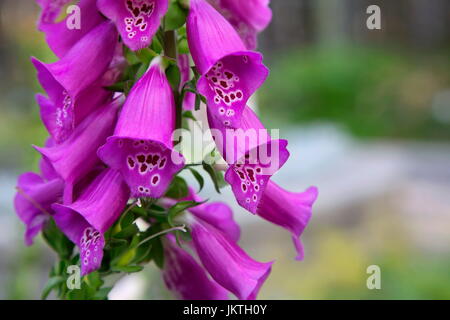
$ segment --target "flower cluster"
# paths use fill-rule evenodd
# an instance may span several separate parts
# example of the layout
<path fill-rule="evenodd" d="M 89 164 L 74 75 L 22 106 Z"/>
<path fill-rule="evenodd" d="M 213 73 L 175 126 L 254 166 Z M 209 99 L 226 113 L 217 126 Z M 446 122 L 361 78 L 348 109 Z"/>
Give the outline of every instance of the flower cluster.
<path fill-rule="evenodd" d="M 269 75 L 262 56 L 256 50 L 256 34 L 264 29 L 272 18 L 267 0 L 78 0 L 80 28 L 68 28 L 67 21 L 78 17 L 68 16 L 61 21 L 56 20 L 71 2 L 67 0 L 37 0 L 42 10 L 37 27 L 45 34 L 48 45 L 60 60 L 47 64 L 35 58 L 31 59 L 45 94 L 36 95 L 42 121 L 50 134 L 44 146 L 34 148 L 41 154 L 40 173 L 27 172 L 18 177 L 15 205 L 18 216 L 26 224 L 25 241 L 28 246 L 41 230 L 44 238 L 59 255 L 60 261 L 51 272 L 51 277 L 65 277 L 61 266 L 80 265 L 82 275 L 92 278 L 82 283 L 87 288 L 82 295 L 67 290 L 64 281 L 51 281 L 47 290 L 56 289 L 61 298 L 105 298 L 102 278 L 112 273 L 141 271 L 143 265 L 151 261 L 161 268 L 165 284 L 180 299 L 228 299 L 230 292 L 240 299 L 255 299 L 260 288 L 270 273 L 273 262 L 257 262 L 239 247 L 240 230 L 228 205 L 222 202 L 206 203 L 179 174 L 190 171 L 203 188 L 204 178 L 195 168 L 200 165 L 212 179 L 217 190 L 229 183 L 238 204 L 250 212 L 291 232 L 299 261 L 304 256 L 299 238 L 308 223 L 317 194 L 315 186 L 299 193 L 288 192 L 273 182 L 270 177 L 289 159 L 286 139 L 273 139 L 247 103 Z M 195 121 L 202 101 L 206 106 L 206 118 L 216 144 L 216 150 L 227 163 L 225 173 L 205 161 L 200 164 L 189 163 L 177 147 L 180 141 L 174 141 L 173 131 L 186 126 L 186 122 Z M 250 140 L 246 133 L 253 130 L 263 133 Z M 230 131 L 245 133 L 228 139 Z"/>

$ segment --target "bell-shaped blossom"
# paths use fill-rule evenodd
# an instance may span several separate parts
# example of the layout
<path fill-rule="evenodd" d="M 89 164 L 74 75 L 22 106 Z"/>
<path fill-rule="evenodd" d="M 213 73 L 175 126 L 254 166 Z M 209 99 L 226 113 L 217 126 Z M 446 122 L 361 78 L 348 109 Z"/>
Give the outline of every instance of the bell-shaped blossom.
<path fill-rule="evenodd" d="M 302 260 L 304 256 L 303 247 L 299 238 L 306 227 L 311 217 L 312 211 L 312 207 L 318 195 L 318 191 L 316 187 L 309 187 L 306 191 L 297 193 L 287 191 L 282 188 L 273 182 L 269 182 L 264 192 L 260 201 L 256 212 L 259 216 L 268 221 L 284 228 L 291 232 L 293 241 L 297 252 L 296 260 Z"/>
<path fill-rule="evenodd" d="M 49 46 L 56 55 L 61 58 L 84 36 L 90 31 L 101 23 L 106 20 L 97 9 L 96 0 L 81 0 L 77 3 L 77 7 L 68 7 L 73 10 L 69 11 L 67 16 L 63 20 L 56 22 L 57 17 L 60 15 L 63 8 L 71 0 L 38 0 L 42 9 L 41 16 L 38 23 L 39 30 L 44 32 Z"/>
<path fill-rule="evenodd" d="M 160 26 L 161 20 L 167 11 L 168 7 L 168 0 L 97 0 L 98 9 L 107 17 L 115 23 L 125 45 L 134 51 L 144 48 L 150 45 L 153 37 Z"/>
<path fill-rule="evenodd" d="M 257 34 L 266 28 L 272 18 L 272 12 L 268 5 L 269 5 L 269 0 L 248 0 L 244 1 L 240 0 L 208 0 L 230 23 L 234 27 L 249 50 L 254 50 L 257 46 Z"/>
<path fill-rule="evenodd" d="M 40 31 L 42 26 L 42 25 L 55 22 L 55 20 L 59 17 L 64 6 L 65 6 L 73 0 L 35 0 L 41 8 L 41 11 L 37 26 Z"/>
<path fill-rule="evenodd" d="M 254 112 L 247 106 L 243 112 L 241 123 L 239 129 L 230 129 L 225 127 L 215 118 L 208 113 L 208 120 L 212 135 L 216 144 L 217 148 L 229 166 L 225 174 L 225 179 L 230 185 L 238 203 L 243 207 L 252 213 L 256 213 L 256 209 L 268 182 L 273 174 L 281 168 L 289 157 L 289 153 L 287 149 L 287 140 L 281 139 L 277 139 L 273 140 Z"/>
<path fill-rule="evenodd" d="M 183 88 L 184 84 L 190 80 L 191 80 L 191 72 L 190 63 L 189 59 L 190 59 L 188 54 L 180 54 L 178 58 L 178 66 L 180 70 L 181 76 L 180 86 L 180 90 Z M 183 108 L 186 110 L 193 110 L 195 105 L 195 94 L 191 92 L 187 91 L 189 92 L 186 92 L 183 101 Z"/>
<path fill-rule="evenodd" d="M 171 237 L 167 237 L 164 242 L 164 259 L 163 279 L 168 289 L 172 291 L 178 299 L 189 300 L 223 300 L 228 299 L 228 292 L 213 280 L 209 278 L 207 273 L 203 267 L 185 250 L 178 246 Z"/>
<path fill-rule="evenodd" d="M 22 173 L 18 178 L 17 187 L 17 193 L 14 199 L 14 204 L 16 212 L 19 217 L 26 225 L 25 239 L 25 243 L 30 246 L 33 242 L 33 239 L 42 229 L 45 223 L 53 212 L 51 208 L 51 204 L 61 201 L 64 187 L 64 182 L 60 179 L 47 180 L 38 174 L 31 172 Z"/>
<path fill-rule="evenodd" d="M 61 60 L 47 65 L 32 57 L 32 61 L 38 73 L 38 80 L 49 97 L 37 96 L 38 102 L 41 107 L 41 116 L 48 130 L 57 143 L 61 143 L 71 134 L 74 129 L 87 115 L 100 106 L 112 94 L 102 88 L 102 77 L 107 70 L 114 55 L 117 41 L 117 34 L 113 25 L 109 22 L 104 22 L 92 30 L 76 43 Z"/>
<path fill-rule="evenodd" d="M 79 247 L 80 251 L 81 270 L 83 275 L 87 274 L 99 268 L 103 257 L 103 249 L 105 242 L 103 235 L 112 225 L 118 218 L 125 207 L 129 197 L 129 191 L 119 172 L 109 169 L 105 169 L 84 191 L 76 201 L 69 205 L 54 204 L 52 207 L 55 212 L 54 218 L 57 225 L 69 239 Z"/>
<path fill-rule="evenodd" d="M 228 236 L 232 240 L 237 242 L 240 237 L 240 227 L 236 222 L 233 217 L 233 211 L 226 203 L 222 202 L 208 202 L 188 209 L 190 213 L 194 215 L 194 217 L 208 223 L 216 228 Z M 203 200 L 200 196 L 196 194 L 192 188 L 189 188 L 189 196 L 182 200 L 187 201 L 191 201 L 202 202 Z"/>
<path fill-rule="evenodd" d="M 113 103 L 105 105 L 90 115 L 78 126 L 70 137 L 62 143 L 49 147 L 39 148 L 41 147 L 35 147 L 51 164 L 56 172 L 62 177 L 66 184 L 64 192 L 64 203 L 72 202 L 72 193 L 74 184 L 95 167 L 100 161 L 96 154 L 97 150 L 105 141 L 108 136 L 113 132 L 116 121 L 118 108 L 121 103 L 121 99 L 116 99 Z"/>
<path fill-rule="evenodd" d="M 184 167 L 184 157 L 173 149 L 172 134 L 175 128 L 175 105 L 172 91 L 164 72 L 159 65 L 159 58 L 149 67 L 149 69 L 133 87 L 128 95 L 122 110 L 113 136 L 109 137 L 106 144 L 99 149 L 98 154 L 102 161 L 112 168 L 120 171 L 130 188 L 133 197 L 145 197 L 158 198 L 163 195 L 175 174 Z"/>
<path fill-rule="evenodd" d="M 255 299 L 262 285 L 270 273 L 273 262 L 263 263 L 257 261 L 253 259 L 232 240 L 228 236 L 211 225 L 197 220 L 191 226 L 191 232 L 195 250 L 202 264 L 216 282 L 226 289 L 234 294 L 240 299 Z"/>
<path fill-rule="evenodd" d="M 197 84 L 198 91 L 206 97 L 209 110 L 213 116 L 218 118 L 224 125 L 234 127 L 239 126 L 240 118 L 248 100 L 265 80 L 268 74 L 268 69 L 262 64 L 262 55 L 256 52 L 248 51 L 238 34 L 226 19 L 204 0 L 190 0 L 190 10 L 187 20 L 187 35 L 189 47 L 196 66 L 201 76 Z"/>

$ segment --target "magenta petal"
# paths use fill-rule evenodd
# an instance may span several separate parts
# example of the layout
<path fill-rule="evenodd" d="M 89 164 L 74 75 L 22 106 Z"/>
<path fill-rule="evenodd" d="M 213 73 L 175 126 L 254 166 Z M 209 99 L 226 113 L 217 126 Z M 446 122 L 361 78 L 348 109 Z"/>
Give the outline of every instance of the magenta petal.
<path fill-rule="evenodd" d="M 62 179 L 55 179 L 50 181 L 46 181 L 36 173 L 28 172 L 19 176 L 17 184 L 18 191 L 14 199 L 14 204 L 16 212 L 20 219 L 26 224 L 25 243 L 30 246 L 33 242 L 33 239 L 42 228 L 45 223 L 52 213 L 51 204 L 60 201 L 64 186 Z"/>
<path fill-rule="evenodd" d="M 168 0 L 98 0 L 97 5 L 100 11 L 107 17 L 115 23 L 125 45 L 134 51 L 144 48 L 150 45 L 153 37 L 157 31 L 163 17 L 167 11 L 168 7 Z"/>
<path fill-rule="evenodd" d="M 214 116 L 218 118 L 224 125 L 234 127 L 239 126 L 240 118 L 248 100 L 267 78 L 269 70 L 262 64 L 262 54 L 246 50 L 245 46 L 234 29 L 216 10 L 203 0 L 192 0 L 190 11 L 187 21 L 187 33 L 190 50 L 196 66 L 201 74 L 197 87 L 199 92 L 207 98 L 209 108 Z"/>
<path fill-rule="evenodd" d="M 36 0 L 37 4 L 38 3 L 42 10 L 38 21 L 38 29 L 42 31 L 42 25 L 49 24 L 47 23 L 52 23 L 57 19 L 60 14 L 63 7 L 72 1 L 73 0 Z"/>
<path fill-rule="evenodd" d="M 69 238 L 73 242 L 79 246 L 80 250 L 80 257 L 82 268 L 82 273 L 87 274 L 99 268 L 101 264 L 104 242 L 103 233 L 107 231 L 117 219 L 125 207 L 129 196 L 129 191 L 126 185 L 123 181 L 120 173 L 110 169 L 105 169 L 87 188 L 75 202 L 69 205 L 61 205 L 57 204 L 53 205 L 55 222 L 58 226 Z"/>
<path fill-rule="evenodd" d="M 262 263 L 254 260 L 245 253 L 237 244 L 215 228 L 207 224 L 197 222 L 192 225 L 192 237 L 195 249 L 203 265 L 217 283 L 234 294 L 240 299 L 255 299 L 260 288 L 271 271 L 272 262 L 266 263 Z"/>
<path fill-rule="evenodd" d="M 42 157 L 39 162 L 39 168 L 42 176 L 45 180 L 49 181 L 51 180 L 60 178 L 59 174 L 56 172 L 52 165 L 50 161 L 44 157 Z M 46 140 L 45 145 L 45 147 L 53 147 L 55 144 L 54 140 L 50 137 Z"/>
<path fill-rule="evenodd" d="M 289 157 L 289 153 L 287 149 L 287 141 L 282 139 L 278 140 L 272 140 L 269 134 L 254 112 L 248 106 L 244 110 L 242 120 L 239 128 L 233 129 L 226 128 L 222 123 L 208 113 L 208 121 L 218 150 L 229 165 L 225 175 L 225 179 L 231 186 L 238 203 L 243 207 L 252 213 L 256 213 L 256 209 L 268 182 L 271 176 L 282 167 Z"/>
<path fill-rule="evenodd" d="M 35 147 L 52 165 L 56 172 L 63 178 L 66 183 L 66 187 L 64 197 L 64 202 L 71 201 L 73 185 L 81 179 L 86 174 L 93 169 L 95 165 L 100 162 L 96 154 L 97 149 L 103 144 L 106 139 L 112 132 L 115 124 L 117 111 L 119 103 L 116 99 L 114 103 L 104 106 L 89 116 L 77 127 L 73 133 L 64 143 L 51 147 L 39 148 L 41 147 Z"/>
<path fill-rule="evenodd" d="M 226 290 L 219 285 L 213 280 L 209 279 L 207 273 L 191 255 L 168 239 L 164 246 L 164 253 L 165 261 L 163 273 L 163 278 L 167 288 L 173 292 L 178 299 L 189 300 L 224 300 L 228 299 L 228 294 Z"/>
<path fill-rule="evenodd" d="M 50 133 L 57 143 L 63 142 L 71 133 L 75 127 L 88 114 L 108 99 L 112 94 L 101 87 L 103 75 L 107 69 L 113 56 L 117 38 L 113 24 L 106 22 L 95 28 L 85 36 L 59 61 L 51 64 L 45 64 L 32 57 L 33 63 L 38 72 L 38 79 L 48 96 L 48 101 L 38 97 L 44 122 Z"/>
<path fill-rule="evenodd" d="M 292 236 L 298 255 L 297 260 L 303 260 L 303 248 L 299 238 L 306 227 L 311 217 L 312 211 L 312 207 L 318 195 L 318 191 L 316 187 L 310 187 L 305 192 L 297 193 L 289 192 L 283 189 L 273 182 L 269 182 L 259 204 L 256 212 L 260 217 L 284 228 L 291 232 Z"/>
<path fill-rule="evenodd" d="M 39 23 L 39 30 L 43 31 L 46 35 L 46 39 L 49 46 L 56 55 L 61 58 L 84 36 L 90 31 L 106 19 L 97 11 L 96 0 L 80 0 L 77 5 L 80 9 L 80 29 L 68 29 L 68 19 L 70 23 L 73 19 L 72 16 L 74 13 L 59 22 L 55 22 L 65 2 L 70 2 L 70 0 L 61 0 L 57 1 L 53 0 L 49 1 L 40 1 L 45 2 Z"/>
<path fill-rule="evenodd" d="M 232 210 L 226 203 L 220 202 L 214 202 L 210 203 L 206 203 L 189 209 L 189 212 L 193 214 L 197 218 L 202 220 L 208 223 L 216 228 L 228 236 L 232 240 L 237 242 L 240 237 L 240 228 L 234 219 Z M 190 188 L 189 193 L 191 194 L 186 198 L 182 200 L 192 200 L 198 202 L 204 201 Z"/>
<path fill-rule="evenodd" d="M 147 197 L 158 198 L 163 195 L 175 174 L 184 167 L 184 157 L 173 149 L 172 134 L 175 127 L 175 106 L 172 91 L 165 75 L 158 64 L 151 66 L 144 76 L 135 84 L 127 97 L 121 113 L 113 136 L 107 139 L 107 143 L 98 150 L 98 155 L 108 166 L 121 172 L 131 191 L 133 197 Z"/>
<path fill-rule="evenodd" d="M 230 165 L 225 174 L 225 179 L 230 185 L 238 203 L 244 208 L 252 213 L 256 213 L 256 209 L 264 191 L 271 177 L 278 169 L 282 167 L 289 157 L 289 153 L 287 150 L 287 140 L 273 140 L 268 143 L 261 145 L 249 151 L 242 160 L 234 164 Z"/>
<path fill-rule="evenodd" d="M 269 7 L 269 0 L 248 0 L 244 1 L 240 0 L 208 0 L 230 23 L 237 31 L 249 50 L 254 50 L 257 45 L 256 37 L 257 39 L 257 33 L 265 29 L 272 19 L 272 12 Z"/>

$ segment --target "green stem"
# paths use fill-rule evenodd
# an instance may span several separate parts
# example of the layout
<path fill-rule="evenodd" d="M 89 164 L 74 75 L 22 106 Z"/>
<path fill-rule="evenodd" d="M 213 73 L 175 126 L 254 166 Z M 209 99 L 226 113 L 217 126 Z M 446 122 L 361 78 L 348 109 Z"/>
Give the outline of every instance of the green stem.
<path fill-rule="evenodd" d="M 164 32 L 164 52 L 165 56 L 174 59 L 177 63 L 178 61 L 177 42 L 177 38 L 176 33 L 174 30 Z M 176 104 L 176 129 L 180 129 L 182 126 L 182 106 L 181 95 L 178 89 L 173 91 Z"/>

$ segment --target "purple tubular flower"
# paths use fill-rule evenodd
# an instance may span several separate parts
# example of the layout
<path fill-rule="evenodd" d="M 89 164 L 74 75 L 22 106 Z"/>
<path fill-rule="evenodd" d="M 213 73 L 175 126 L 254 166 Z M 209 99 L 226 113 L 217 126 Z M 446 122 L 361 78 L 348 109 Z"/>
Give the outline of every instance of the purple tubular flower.
<path fill-rule="evenodd" d="M 240 0 L 208 0 L 230 23 L 234 27 L 249 50 L 254 50 L 257 46 L 257 34 L 266 28 L 272 18 L 272 12 L 268 5 L 269 5 L 269 0 L 248 0 L 244 1 Z"/>
<path fill-rule="evenodd" d="M 107 143 L 98 150 L 98 154 L 102 161 L 112 168 L 120 171 L 130 188 L 133 197 L 147 197 L 158 198 L 163 195 L 175 174 L 184 167 L 184 157 L 173 149 L 172 134 L 175 128 L 175 106 L 173 94 L 171 88 L 163 71 L 158 63 L 152 64 L 149 69 L 133 87 L 126 99 L 113 136 L 107 139 Z"/>
<path fill-rule="evenodd" d="M 250 300 L 255 299 L 262 285 L 270 273 L 273 262 L 263 263 L 254 260 L 250 257 L 233 241 L 227 236 L 209 224 L 198 221 L 191 226 L 192 232 L 192 237 L 195 249 L 203 265 L 215 281 L 223 287 L 234 294 L 240 299 Z"/>
<path fill-rule="evenodd" d="M 54 169 L 49 160 L 42 156 L 39 162 L 39 167 L 41 174 L 41 175 L 45 180 L 49 181 L 54 179 L 61 178 L 58 174 Z M 54 146 L 55 145 L 54 140 L 50 137 L 46 139 L 45 146 L 45 147 L 49 148 Z"/>
<path fill-rule="evenodd" d="M 42 26 L 49 23 L 53 23 L 57 19 L 60 14 L 63 7 L 73 0 L 35 0 L 42 9 L 38 22 L 38 29 L 42 31 Z"/>
<path fill-rule="evenodd" d="M 162 18 L 168 10 L 168 0 L 97 0 L 98 9 L 107 17 L 115 23 L 125 45 L 134 51 L 136 51 L 149 46 L 160 24 Z"/>
<path fill-rule="evenodd" d="M 181 74 L 180 89 L 181 90 L 186 82 L 188 82 L 191 78 L 191 71 L 189 59 L 189 55 L 187 54 L 180 54 L 178 60 L 178 65 Z M 186 110 L 192 110 L 194 109 L 195 101 L 195 94 L 191 92 L 186 92 L 184 97 L 183 104 L 183 108 Z"/>
<path fill-rule="evenodd" d="M 51 204 L 60 201 L 63 193 L 64 185 L 63 181 L 59 179 L 46 180 L 38 174 L 30 172 L 21 174 L 18 178 L 17 187 L 17 193 L 14 199 L 14 204 L 18 217 L 26 224 L 25 241 L 26 245 L 33 245 L 33 239 L 41 230 L 44 224 L 48 219 L 52 213 Z"/>
<path fill-rule="evenodd" d="M 208 223 L 216 228 L 228 236 L 232 240 L 236 242 L 240 239 L 240 228 L 238 224 L 234 221 L 232 209 L 225 203 L 221 202 L 213 202 L 211 203 L 206 203 L 189 209 L 189 212 L 194 215 L 194 217 Z M 192 201 L 201 202 L 203 201 L 190 187 L 189 192 L 189 196 L 182 200 L 187 201 Z"/>
<path fill-rule="evenodd" d="M 292 238 L 297 251 L 297 260 L 303 260 L 304 254 L 303 247 L 299 238 L 306 227 L 311 217 L 312 211 L 312 207 L 318 195 L 318 191 L 316 187 L 309 187 L 306 191 L 298 193 L 288 192 L 273 182 L 269 182 L 259 204 L 256 212 L 259 216 L 268 221 L 289 230 L 292 234 Z"/>
<path fill-rule="evenodd" d="M 190 9 L 187 21 L 187 37 L 192 56 L 196 66 L 201 74 L 197 87 L 198 91 L 207 98 L 208 107 L 214 117 L 218 118 L 225 126 L 238 127 L 242 113 L 250 96 L 262 85 L 268 75 L 268 69 L 262 64 L 262 55 L 256 52 L 248 51 L 239 36 L 231 25 L 213 7 L 203 0 L 191 0 Z"/>
<path fill-rule="evenodd" d="M 76 11 L 68 16 L 63 20 L 59 22 L 55 22 L 55 21 L 63 8 L 71 0 L 40 0 L 39 2 L 42 8 L 42 11 L 40 19 L 38 23 L 38 29 L 46 34 L 46 40 L 49 46 L 56 55 L 61 58 L 86 34 L 101 23 L 105 21 L 105 18 L 97 11 L 96 0 L 81 0 L 78 2 L 79 12 L 81 15 L 79 28 L 69 28 L 71 22 L 74 18 Z"/>
<path fill-rule="evenodd" d="M 96 154 L 98 148 L 103 144 L 106 139 L 113 131 L 114 126 L 116 122 L 117 111 L 120 104 L 120 99 L 116 99 L 113 103 L 105 105 L 90 115 L 78 126 L 70 137 L 63 143 L 50 147 L 34 147 L 45 157 L 46 161 L 50 162 L 54 169 L 65 182 L 66 186 L 64 192 L 64 203 L 72 202 L 72 193 L 74 184 L 95 167 L 100 161 Z"/>
<path fill-rule="evenodd" d="M 102 77 L 110 64 L 114 54 L 117 41 L 117 34 L 111 22 L 104 22 L 92 30 L 73 46 L 63 58 L 55 63 L 45 64 L 32 57 L 33 63 L 38 72 L 38 79 L 48 96 L 48 100 L 38 95 L 37 100 L 41 107 L 41 115 L 46 126 L 57 143 L 61 143 L 71 134 L 73 130 L 87 115 L 104 102 L 112 93 L 102 89 Z"/>
<path fill-rule="evenodd" d="M 202 266 L 187 252 L 174 243 L 170 237 L 164 243 L 164 252 L 165 262 L 163 272 L 163 278 L 167 288 L 173 292 L 178 299 L 189 300 L 224 300 L 228 299 L 228 292 L 214 281 L 210 279 Z"/>
<path fill-rule="evenodd" d="M 230 185 L 238 203 L 243 207 L 252 213 L 256 213 L 257 206 L 272 175 L 282 167 L 289 157 L 289 153 L 287 149 L 287 140 L 282 139 L 276 140 L 272 140 L 269 134 L 253 111 L 247 106 L 243 112 L 241 124 L 240 128 L 234 130 L 226 128 L 217 120 L 209 115 L 208 116 L 209 125 L 215 138 L 216 146 L 229 166 L 225 174 L 225 179 Z"/>
<path fill-rule="evenodd" d="M 55 221 L 58 227 L 65 233 L 67 237 L 79 247 L 82 273 L 84 275 L 96 270 L 100 267 L 103 255 L 103 249 L 105 242 L 103 235 L 112 225 L 117 219 L 125 207 L 129 197 L 129 191 L 119 172 L 109 169 L 105 169 L 84 191 L 76 201 L 69 205 L 54 204 L 52 207 L 55 211 L 54 216 Z"/>

